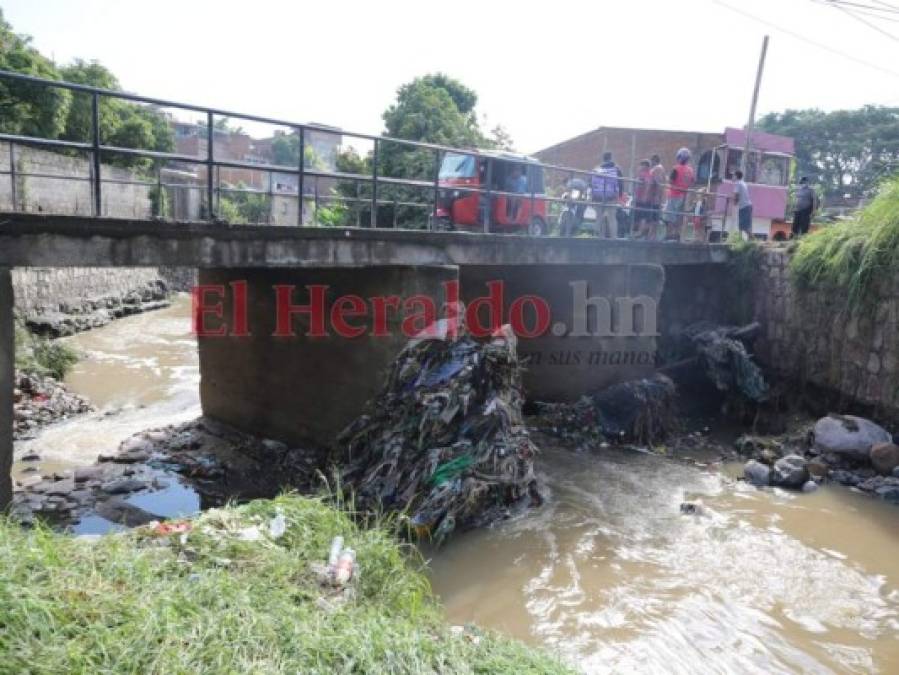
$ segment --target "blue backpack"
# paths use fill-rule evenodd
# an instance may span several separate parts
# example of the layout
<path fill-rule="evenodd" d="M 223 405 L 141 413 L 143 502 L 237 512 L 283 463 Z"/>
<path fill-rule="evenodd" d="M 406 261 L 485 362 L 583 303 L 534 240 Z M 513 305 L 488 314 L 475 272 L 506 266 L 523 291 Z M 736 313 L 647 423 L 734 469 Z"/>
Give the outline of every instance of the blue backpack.
<path fill-rule="evenodd" d="M 617 199 L 619 195 L 619 183 L 617 166 L 600 167 L 596 174 L 592 176 L 591 181 L 592 197 L 594 201 L 611 201 Z"/>

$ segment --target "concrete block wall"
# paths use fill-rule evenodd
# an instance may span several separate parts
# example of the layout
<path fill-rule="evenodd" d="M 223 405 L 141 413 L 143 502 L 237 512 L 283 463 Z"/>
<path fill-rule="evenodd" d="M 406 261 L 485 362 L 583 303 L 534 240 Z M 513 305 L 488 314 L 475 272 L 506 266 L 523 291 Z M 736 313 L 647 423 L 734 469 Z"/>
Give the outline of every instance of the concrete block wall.
<path fill-rule="evenodd" d="M 762 323 L 763 332 L 755 347 L 757 356 L 764 365 L 784 376 L 798 378 L 835 394 L 845 401 L 874 409 L 885 419 L 899 421 L 899 277 L 881 282 L 873 291 L 867 305 L 854 312 L 848 307 L 846 294 L 833 289 L 797 290 L 789 277 L 789 256 L 783 248 L 765 251 L 754 287 L 754 308 L 756 319 Z"/>
<path fill-rule="evenodd" d="M 86 300 L 110 296 L 122 297 L 162 277 L 158 268 L 14 268 L 12 272 L 12 285 L 14 290 L 16 310 L 26 315 L 46 311 L 69 311 L 81 307 Z"/>
<path fill-rule="evenodd" d="M 1 144 L 0 150 L 0 191 L 0 210 L 11 210 L 35 213 L 51 213 L 73 215 L 92 215 L 91 169 L 89 156 L 85 155 L 71 156 L 19 145 L 13 146 L 15 174 L 15 205 L 13 205 L 13 195 L 10 158 L 11 144 Z M 103 215 L 110 217 L 135 218 L 149 218 L 152 214 L 150 195 L 151 186 L 106 182 L 102 185 Z M 104 164 L 101 170 L 104 181 L 130 181 L 141 180 L 128 170 Z"/>

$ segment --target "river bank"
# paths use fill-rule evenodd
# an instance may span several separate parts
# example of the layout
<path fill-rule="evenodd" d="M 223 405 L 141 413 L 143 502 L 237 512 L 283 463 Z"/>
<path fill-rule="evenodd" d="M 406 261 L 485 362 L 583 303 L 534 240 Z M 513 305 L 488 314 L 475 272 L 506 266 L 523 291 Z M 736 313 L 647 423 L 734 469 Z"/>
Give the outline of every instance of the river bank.
<path fill-rule="evenodd" d="M 402 548 L 387 528 L 373 524 L 360 530 L 348 515 L 312 499 L 286 495 L 273 501 L 258 500 L 241 507 L 210 510 L 171 529 L 149 527 L 96 539 L 72 538 L 43 530 L 29 531 L 0 521 L 0 586 L 28 591 L 0 594 L 4 629 L 0 634 L 0 646 L 8 672 L 353 672 L 376 673 L 465 672 L 568 673 L 556 658 L 496 634 L 471 628 L 453 630 L 444 621 L 415 556 Z M 347 584 L 322 583 L 316 567 L 327 560 L 330 541 L 338 534 L 355 552 L 357 561 Z"/>

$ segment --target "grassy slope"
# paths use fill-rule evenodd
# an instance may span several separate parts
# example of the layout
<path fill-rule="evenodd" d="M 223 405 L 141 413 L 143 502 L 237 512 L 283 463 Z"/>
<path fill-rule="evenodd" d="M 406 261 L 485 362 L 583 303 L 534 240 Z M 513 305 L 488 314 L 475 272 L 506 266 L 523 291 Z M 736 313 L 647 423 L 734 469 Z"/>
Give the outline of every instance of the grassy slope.
<path fill-rule="evenodd" d="M 858 306 L 870 297 L 869 291 L 878 279 L 899 273 L 899 175 L 884 182 L 873 201 L 853 220 L 824 228 L 803 238 L 799 244 L 791 263 L 793 278 L 801 288 L 827 287 L 846 290 L 850 306 Z"/>
<path fill-rule="evenodd" d="M 237 508 L 209 511 L 199 516 L 185 544 L 160 545 L 137 531 L 88 543 L 45 530 L 27 531 L 0 520 L 0 673 L 127 672 L 181 673 L 186 672 L 418 673 L 422 672 L 535 673 L 566 672 L 555 659 L 510 640 L 486 634 L 476 645 L 468 638 L 451 636 L 432 597 L 428 583 L 385 529 L 358 529 L 346 515 L 314 499 L 286 496 L 270 501 L 258 501 Z M 310 562 L 323 560 L 335 534 L 342 534 L 358 554 L 357 597 L 331 610 L 321 608 L 323 591 L 310 570 Z M 246 542 L 219 533 L 253 522 L 267 523 L 279 507 L 288 521 L 288 532 L 277 541 Z"/>

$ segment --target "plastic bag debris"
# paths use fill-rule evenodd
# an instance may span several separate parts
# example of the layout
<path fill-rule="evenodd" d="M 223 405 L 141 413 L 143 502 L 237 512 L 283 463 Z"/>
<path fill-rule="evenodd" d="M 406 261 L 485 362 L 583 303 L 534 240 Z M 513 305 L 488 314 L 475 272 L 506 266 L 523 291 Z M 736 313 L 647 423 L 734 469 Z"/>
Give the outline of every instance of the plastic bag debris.
<path fill-rule="evenodd" d="M 271 538 L 275 539 L 279 538 L 285 534 L 287 525 L 285 517 L 279 510 L 275 517 L 270 520 L 269 527 L 269 534 Z"/>
<path fill-rule="evenodd" d="M 658 374 L 652 377 L 615 384 L 594 394 L 583 396 L 575 403 L 552 403 L 538 402 L 535 425 L 545 432 L 569 443 L 607 446 L 609 441 L 642 445 L 653 445 L 663 440 L 678 428 L 676 401 L 677 390 L 673 382 L 666 376 Z"/>
<path fill-rule="evenodd" d="M 337 438 L 348 459 L 343 482 L 354 490 L 362 506 L 409 512 L 412 529 L 420 536 L 432 536 L 438 543 L 457 529 L 481 525 L 503 516 L 509 505 L 538 495 L 532 462 L 536 451 L 522 419 L 521 370 L 516 353 L 514 336 L 508 327 L 499 330 L 486 342 L 474 340 L 458 323 L 452 331 L 442 324 L 410 340 L 394 362 L 380 394 L 366 407 L 366 413 L 349 425 Z"/>
<path fill-rule="evenodd" d="M 719 326 L 703 321 L 685 327 L 671 339 L 678 356 L 692 357 L 697 360 L 707 378 L 712 382 L 719 391 L 736 394 L 754 402 L 763 402 L 769 397 L 769 387 L 759 367 L 754 361 L 744 343 L 752 340 L 761 328 L 757 323 L 739 327 Z"/>

